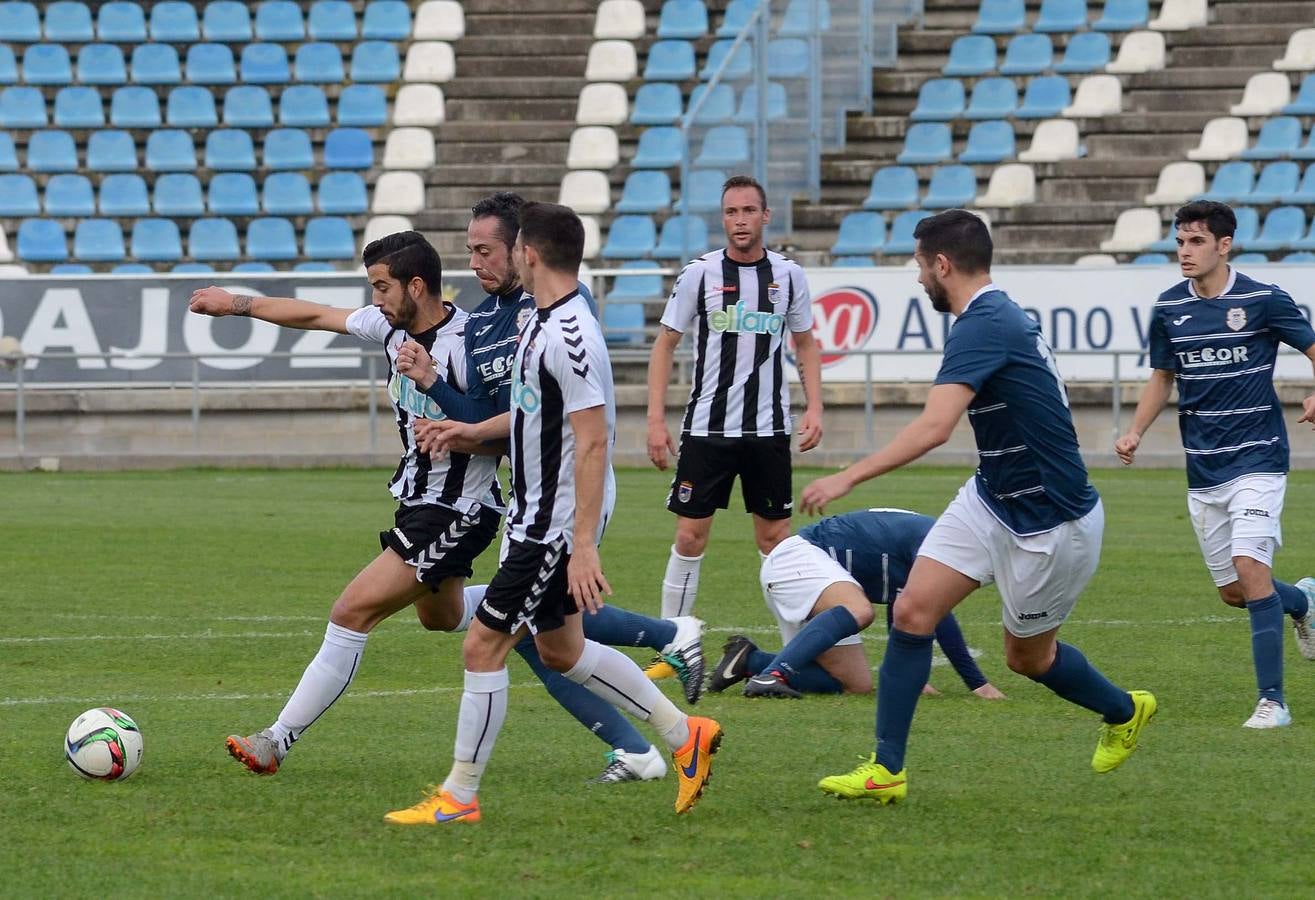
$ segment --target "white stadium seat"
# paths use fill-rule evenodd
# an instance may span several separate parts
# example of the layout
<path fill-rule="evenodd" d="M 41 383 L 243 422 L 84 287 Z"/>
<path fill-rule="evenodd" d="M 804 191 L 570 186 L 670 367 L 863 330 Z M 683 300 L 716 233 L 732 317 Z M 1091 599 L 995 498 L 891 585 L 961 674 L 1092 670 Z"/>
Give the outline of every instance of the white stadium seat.
<path fill-rule="evenodd" d="M 627 93 L 624 87 L 619 84 L 601 82 L 585 85 L 580 94 L 575 121 L 577 125 L 620 125 L 626 121 L 629 113 Z"/>
<path fill-rule="evenodd" d="M 606 212 L 610 208 L 611 190 L 607 175 L 599 171 L 581 170 L 566 173 L 561 183 L 558 202 L 573 209 L 578 214 L 597 214 Z"/>
<path fill-rule="evenodd" d="M 585 74 L 586 82 L 624 82 L 635 78 L 638 73 L 638 65 L 635 47 L 631 42 L 623 40 L 606 40 L 593 43 L 588 54 Z"/>
<path fill-rule="evenodd" d="M 411 36 L 413 40 L 429 40 L 452 41 L 462 38 L 465 33 L 464 13 L 462 5 L 454 0 L 428 0 L 421 4 L 416 12 Z"/>
<path fill-rule="evenodd" d="M 436 152 L 434 134 L 427 128 L 393 128 L 386 138 L 383 160 L 383 169 L 428 169 L 436 164 Z"/>
<path fill-rule="evenodd" d="M 1052 162 L 1078 158 L 1085 155 L 1085 149 L 1080 145 L 1078 128 L 1075 122 L 1059 119 L 1051 119 L 1039 123 L 1033 135 L 1031 144 L 1029 149 L 1020 153 L 1018 159 L 1024 162 Z"/>
<path fill-rule="evenodd" d="M 1236 116 L 1267 116 L 1278 112 L 1291 101 L 1291 88 L 1288 76 L 1278 72 L 1263 72 L 1253 75 L 1247 82 L 1241 102 L 1230 108 L 1230 114 Z"/>
<path fill-rule="evenodd" d="M 1036 193 L 1035 186 L 1035 175 L 1031 166 L 1019 163 L 1012 163 L 999 166 L 992 172 L 987 190 L 976 198 L 975 203 L 979 206 L 999 208 L 1006 207 L 1014 207 L 1034 202 Z"/>
<path fill-rule="evenodd" d="M 375 240 L 393 233 L 412 230 L 412 223 L 408 218 L 398 215 L 380 215 L 369 219 L 364 230 L 362 241 L 362 248 Z"/>
<path fill-rule="evenodd" d="M 594 39 L 635 39 L 643 36 L 646 29 L 644 5 L 639 0 L 604 0 L 598 7 L 593 33 Z"/>
<path fill-rule="evenodd" d="M 1083 78 L 1078 85 L 1072 104 L 1063 110 L 1062 116 L 1069 118 L 1093 118 L 1116 114 L 1121 111 L 1121 84 L 1118 78 L 1112 75 L 1091 75 Z"/>
<path fill-rule="evenodd" d="M 445 101 L 442 89 L 435 84 L 403 84 L 399 89 L 394 101 L 392 122 L 396 126 L 411 126 L 430 127 L 438 125 L 445 121 Z"/>
<path fill-rule="evenodd" d="M 581 220 L 584 227 L 584 246 L 583 259 L 597 258 L 601 248 L 601 231 L 597 217 L 589 215 L 581 216 Z"/>
<path fill-rule="evenodd" d="M 1206 179 L 1204 167 L 1196 162 L 1173 162 L 1164 166 L 1160 171 L 1155 191 L 1145 196 L 1144 201 L 1147 205 L 1156 206 L 1180 205 L 1206 190 Z"/>
<path fill-rule="evenodd" d="M 409 171 L 389 171 L 381 174 L 374 187 L 371 211 L 377 214 L 419 214 L 425 208 L 425 186 L 421 174 Z"/>
<path fill-rule="evenodd" d="M 1189 151 L 1187 155 L 1190 160 L 1209 161 L 1221 161 L 1234 158 L 1247 148 L 1249 140 L 1248 124 L 1241 118 L 1222 117 L 1209 120 L 1203 130 L 1201 140 L 1197 147 Z"/>
<path fill-rule="evenodd" d="M 1135 74 L 1163 70 L 1167 61 L 1164 34 L 1154 31 L 1137 31 L 1125 35 L 1120 45 L 1117 58 L 1106 66 L 1105 72 L 1116 74 Z"/>
<path fill-rule="evenodd" d="M 1284 57 L 1273 63 L 1273 69 L 1281 71 L 1306 71 L 1315 70 L 1315 28 L 1305 28 L 1295 32 L 1289 37 Z"/>
<path fill-rule="evenodd" d="M 571 136 L 568 149 L 567 168 L 575 169 L 609 170 L 619 163 L 619 142 L 615 131 L 611 128 L 599 126 L 587 126 L 575 129 Z"/>
<path fill-rule="evenodd" d="M 1110 254 L 1098 253 L 1096 254 L 1087 254 L 1080 257 L 1074 262 L 1074 266 L 1085 267 L 1095 267 L 1114 266 L 1118 265 L 1117 258 Z"/>
<path fill-rule="evenodd" d="M 1138 208 L 1126 210 L 1120 213 L 1116 221 L 1112 237 L 1102 242 L 1099 249 L 1105 252 L 1136 252 L 1161 238 L 1162 227 L 1159 213 L 1155 209 Z"/>
<path fill-rule="evenodd" d="M 1164 0 L 1158 17 L 1150 21 L 1149 28 L 1158 31 L 1181 31 L 1208 25 L 1208 9 L 1207 0 Z"/>
<path fill-rule="evenodd" d="M 455 60 L 452 45 L 439 41 L 413 42 L 407 51 L 402 80 L 409 82 L 443 83 L 451 80 L 455 74 Z"/>

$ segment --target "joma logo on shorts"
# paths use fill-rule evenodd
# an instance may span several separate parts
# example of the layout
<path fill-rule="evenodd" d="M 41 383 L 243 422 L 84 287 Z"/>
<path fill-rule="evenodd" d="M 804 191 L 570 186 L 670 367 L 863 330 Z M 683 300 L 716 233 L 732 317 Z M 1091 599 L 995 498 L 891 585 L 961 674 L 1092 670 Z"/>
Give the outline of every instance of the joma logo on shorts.
<path fill-rule="evenodd" d="M 1244 510 L 1244 516 L 1259 517 L 1263 517 L 1268 518 L 1270 515 L 1269 511 L 1262 509 L 1251 509 L 1249 508 Z"/>
<path fill-rule="evenodd" d="M 1036 620 L 1048 617 L 1048 612 L 1044 611 L 1033 613 L 1020 613 L 1019 618 L 1025 621 Z"/>

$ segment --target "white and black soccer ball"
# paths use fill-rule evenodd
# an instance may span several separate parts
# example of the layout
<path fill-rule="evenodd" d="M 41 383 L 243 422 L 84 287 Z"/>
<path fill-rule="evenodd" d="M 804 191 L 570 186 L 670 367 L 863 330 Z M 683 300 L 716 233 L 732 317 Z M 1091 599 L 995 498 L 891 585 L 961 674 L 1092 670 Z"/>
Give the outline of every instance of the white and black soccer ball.
<path fill-rule="evenodd" d="M 126 779 L 138 769 L 143 755 L 143 741 L 141 732 L 134 720 L 124 712 L 113 708 L 103 707 L 88 710 L 77 717 L 67 731 L 65 743 L 65 758 L 71 768 L 85 779 L 115 781 Z"/>

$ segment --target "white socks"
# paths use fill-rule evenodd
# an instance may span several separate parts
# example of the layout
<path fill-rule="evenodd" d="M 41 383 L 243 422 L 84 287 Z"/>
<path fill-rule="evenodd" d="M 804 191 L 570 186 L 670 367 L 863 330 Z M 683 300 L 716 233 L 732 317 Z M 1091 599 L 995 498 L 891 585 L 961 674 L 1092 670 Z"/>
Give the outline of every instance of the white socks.
<path fill-rule="evenodd" d="M 481 673 L 466 671 L 459 716 L 452 769 L 442 785 L 459 803 L 468 804 L 474 800 L 486 764 L 498 734 L 505 720 L 507 708 L 509 679 L 507 668 L 493 672 Z"/>
<path fill-rule="evenodd" d="M 300 681 L 275 723 L 268 730 L 284 754 L 304 731 L 346 691 L 358 669 L 368 634 L 353 631 L 330 622 L 327 626 L 325 638 L 319 651 L 307 667 Z"/>
<path fill-rule="evenodd" d="M 613 648 L 586 639 L 582 654 L 574 667 L 564 674 L 570 680 L 584 686 L 593 693 L 634 717 L 650 722 L 673 750 L 680 749 L 688 740 L 687 716 L 670 701 L 630 658 Z"/>
<path fill-rule="evenodd" d="M 700 568 L 703 556 L 688 557 L 678 554 L 673 544 L 671 549 L 662 587 L 661 616 L 667 619 L 692 614 L 698 588 Z"/>
<path fill-rule="evenodd" d="M 455 633 L 464 632 L 468 629 L 478 607 L 482 601 L 489 585 L 483 585 L 465 586 L 463 595 L 464 611 L 459 624 L 451 631 Z"/>

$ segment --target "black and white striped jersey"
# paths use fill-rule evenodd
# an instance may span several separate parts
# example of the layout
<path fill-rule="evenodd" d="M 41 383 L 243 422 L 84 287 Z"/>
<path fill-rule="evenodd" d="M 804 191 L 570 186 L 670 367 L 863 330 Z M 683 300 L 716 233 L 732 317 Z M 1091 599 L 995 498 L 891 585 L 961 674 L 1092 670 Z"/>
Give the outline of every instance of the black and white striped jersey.
<path fill-rule="evenodd" d="M 694 369 L 692 389 L 682 426 L 682 435 L 727 437 L 784 435 L 791 432 L 788 383 L 782 366 L 786 332 L 805 332 L 812 328 L 811 298 L 803 271 L 794 261 L 769 250 L 758 263 L 742 264 L 730 259 L 723 248 L 690 261 L 678 278 L 661 320 L 662 324 L 683 334 L 694 329 Z"/>
<path fill-rule="evenodd" d="M 513 540 L 545 543 L 564 536 L 569 552 L 573 545 L 576 498 L 574 433 L 569 416 L 574 412 L 600 406 L 605 407 L 607 430 L 607 456 L 603 502 L 598 531 L 599 539 L 615 502 L 615 483 L 611 463 L 615 431 L 615 406 L 611 365 L 599 324 L 578 292 L 573 292 L 545 309 L 538 309 L 522 330 L 514 364 L 511 394 L 510 451 L 512 475 L 507 537 Z"/>
<path fill-rule="evenodd" d="M 404 453 L 389 483 L 390 493 L 404 505 L 442 504 L 467 512 L 477 503 L 499 507 L 502 503 L 496 477 L 498 457 L 450 453 L 437 461 L 417 448 L 412 426 L 416 418 L 443 419 L 445 415 L 437 403 L 423 393 L 411 379 L 398 373 L 395 368 L 397 351 L 409 336 L 425 347 L 432 357 L 440 378 L 463 392 L 466 388 L 467 366 L 464 336 L 467 313 L 449 305 L 447 318 L 432 328 L 414 335 L 393 327 L 376 307 L 366 306 L 355 311 L 346 319 L 349 332 L 361 338 L 382 344 L 388 361 L 388 390 Z"/>

